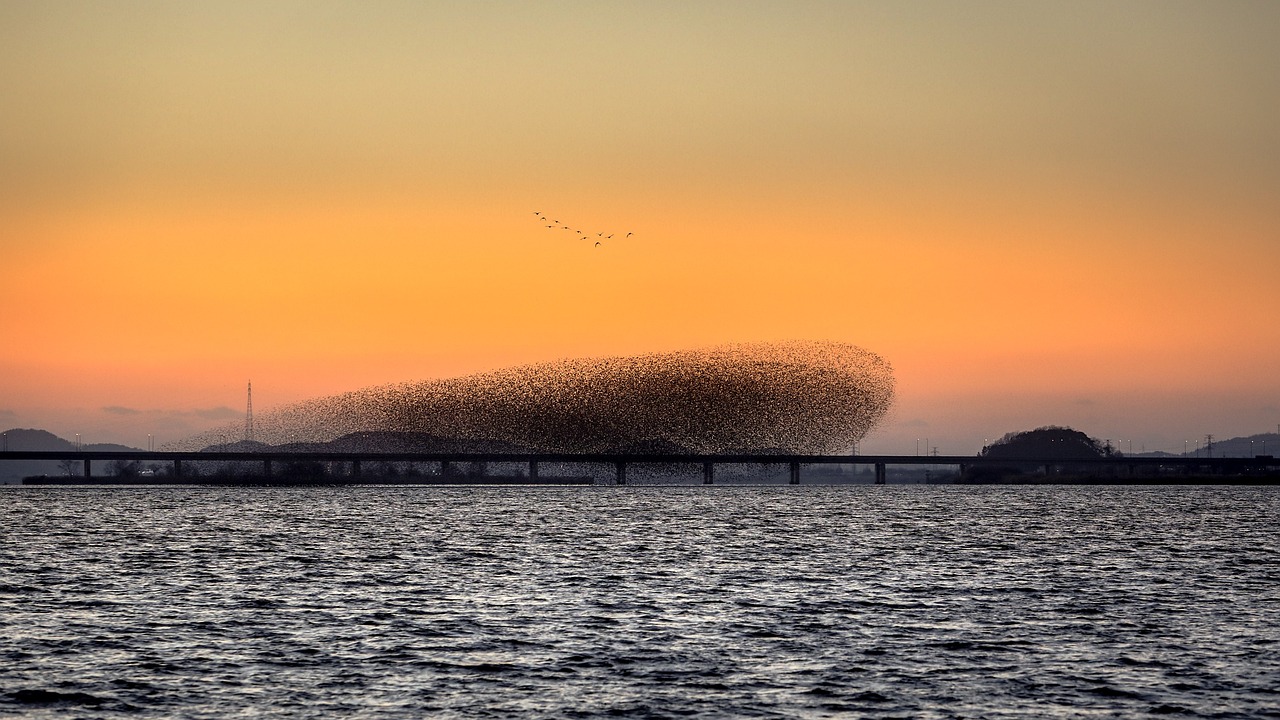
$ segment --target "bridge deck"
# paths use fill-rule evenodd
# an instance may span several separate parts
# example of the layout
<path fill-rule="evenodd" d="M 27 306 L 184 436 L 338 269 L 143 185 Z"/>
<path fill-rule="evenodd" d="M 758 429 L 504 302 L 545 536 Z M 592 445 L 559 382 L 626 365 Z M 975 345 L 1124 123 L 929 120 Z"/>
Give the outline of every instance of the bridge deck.
<path fill-rule="evenodd" d="M 873 465 L 876 485 L 887 483 L 887 466 L 957 466 L 961 469 L 988 466 L 1033 465 L 1044 467 L 1046 472 L 1066 466 L 1104 472 L 1111 476 L 1134 476 L 1140 468 L 1157 471 L 1172 470 L 1184 474 L 1200 472 L 1218 475 L 1271 473 L 1280 465 L 1271 455 L 1252 458 L 1142 457 L 1113 456 L 1087 459 L 1070 459 L 1035 456 L 1004 458 L 977 456 L 740 454 L 534 453 L 466 453 L 290 451 L 243 452 L 237 451 L 2 451 L 0 460 L 68 460 L 82 463 L 82 482 L 92 482 L 94 461 L 132 461 L 171 464 L 172 474 L 143 483 L 201 482 L 183 472 L 183 462 L 239 462 L 262 463 L 260 477 L 275 485 L 298 481 L 297 463 L 345 463 L 336 475 L 329 469 L 301 473 L 319 482 L 360 482 L 362 462 L 442 463 L 440 477 L 463 479 L 445 468 L 452 463 L 511 463 L 528 465 L 528 478 L 511 481 L 540 485 L 539 464 L 610 464 L 614 470 L 614 484 L 627 485 L 627 465 L 645 464 L 702 466 L 704 485 L 714 484 L 714 466 L 728 464 L 787 465 L 790 485 L 801 484 L 801 467 L 817 465 Z M 293 471 L 283 478 L 272 474 L 277 463 Z M 222 478 L 211 478 L 208 482 L 223 482 Z M 242 477 L 256 477 L 252 472 Z"/>

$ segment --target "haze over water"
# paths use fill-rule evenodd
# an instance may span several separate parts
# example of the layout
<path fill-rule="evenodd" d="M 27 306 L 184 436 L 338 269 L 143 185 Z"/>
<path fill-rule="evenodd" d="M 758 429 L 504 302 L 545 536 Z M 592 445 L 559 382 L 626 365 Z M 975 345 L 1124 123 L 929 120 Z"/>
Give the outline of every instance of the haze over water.
<path fill-rule="evenodd" d="M 1280 715 L 1277 693 L 1280 592 L 1276 523 L 1280 492 L 1259 487 L 774 487 L 692 488 L 17 488 L 3 490 L 0 518 L 0 714 L 42 718 L 267 716 L 272 717 L 526 717 L 679 716 L 822 717 L 843 714 L 908 717 L 1132 716 L 1152 712 L 1187 717 L 1255 717 Z"/>

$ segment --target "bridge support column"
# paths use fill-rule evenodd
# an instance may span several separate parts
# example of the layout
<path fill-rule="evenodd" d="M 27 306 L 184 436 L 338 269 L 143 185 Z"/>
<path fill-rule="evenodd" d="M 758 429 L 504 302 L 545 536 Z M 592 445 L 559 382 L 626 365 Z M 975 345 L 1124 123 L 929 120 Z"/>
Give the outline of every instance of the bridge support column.
<path fill-rule="evenodd" d="M 352 476 L 357 478 L 361 476 L 361 461 L 357 459 L 351 461 L 351 472 Z"/>
<path fill-rule="evenodd" d="M 265 459 L 263 462 L 263 469 L 265 477 L 271 478 L 272 474 L 272 461 L 269 459 Z"/>
<path fill-rule="evenodd" d="M 713 484 L 714 476 L 714 467 L 712 462 L 704 462 L 703 467 L 703 485 L 709 485 Z"/>
<path fill-rule="evenodd" d="M 529 476 L 530 480 L 537 480 L 539 475 L 538 462 L 535 460 L 530 460 L 529 465 Z"/>
<path fill-rule="evenodd" d="M 87 480 L 92 477 L 91 472 L 91 461 L 88 457 L 83 460 L 83 466 L 84 476 Z"/>
<path fill-rule="evenodd" d="M 800 464 L 797 462 L 791 462 L 789 468 L 789 484 L 794 485 L 800 484 Z"/>
<path fill-rule="evenodd" d="M 175 459 L 173 462 L 173 469 L 172 471 L 174 478 L 181 477 L 182 473 L 182 461 L 179 459 Z"/>
<path fill-rule="evenodd" d="M 615 463 L 616 473 L 616 485 L 626 485 L 626 471 L 625 462 L 619 461 Z"/>
<path fill-rule="evenodd" d="M 875 480 L 875 484 L 880 485 L 886 484 L 887 480 L 887 471 L 885 463 L 875 463 L 874 466 Z"/>

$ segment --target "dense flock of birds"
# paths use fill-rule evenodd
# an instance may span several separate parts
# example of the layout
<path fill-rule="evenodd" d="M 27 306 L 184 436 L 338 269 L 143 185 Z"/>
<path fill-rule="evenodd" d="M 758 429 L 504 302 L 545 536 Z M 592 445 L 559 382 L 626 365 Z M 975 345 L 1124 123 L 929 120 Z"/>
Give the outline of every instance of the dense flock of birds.
<path fill-rule="evenodd" d="M 552 230 L 562 230 L 570 232 L 574 238 L 585 239 L 594 243 L 593 247 L 600 247 L 605 243 L 614 239 L 616 234 L 621 239 L 627 239 L 632 237 L 633 231 L 625 234 L 610 232 L 606 235 L 606 231 L 598 231 L 593 234 L 591 232 L 569 226 L 567 223 L 562 224 L 560 220 L 550 218 L 539 210 L 532 212 L 540 222 L 545 224 L 546 228 Z"/>
<path fill-rule="evenodd" d="M 895 392 L 891 365 L 876 354 L 853 345 L 831 342 L 791 342 L 727 345 L 695 350 L 620 357 L 563 360 L 498 370 L 457 378 L 375 387 L 301 403 L 255 417 L 256 438 L 274 444 L 326 441 L 358 432 L 427 434 L 438 437 L 484 440 L 529 452 L 735 453 L 742 452 L 846 453 L 887 415 Z M 184 445 L 195 450 L 227 437 L 225 428 L 189 439 Z"/>

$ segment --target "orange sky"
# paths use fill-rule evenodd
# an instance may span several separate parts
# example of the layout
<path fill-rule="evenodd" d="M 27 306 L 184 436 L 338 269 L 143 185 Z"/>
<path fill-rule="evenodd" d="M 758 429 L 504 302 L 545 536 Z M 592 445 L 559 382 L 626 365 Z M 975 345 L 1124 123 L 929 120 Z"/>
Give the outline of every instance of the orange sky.
<path fill-rule="evenodd" d="M 1185 439 L 1269 431 L 1280 421 L 1280 281 L 1280 92 L 1273 80 L 1280 7 L 1272 3 L 694 3 L 661 8 L 639 3 L 444 4 L 222 3 L 207 6 L 12 2 L 0 12 L 0 312 L 0 423 L 145 446 L 147 432 L 169 441 L 241 415 L 246 380 L 253 379 L 257 409 L 367 385 L 454 375 L 520 362 L 791 338 L 851 341 L 886 356 L 898 371 L 900 405 L 867 450 L 908 453 L 924 434 L 943 452 L 973 452 L 985 438 L 1052 422 L 1172 451 Z M 588 231 L 635 235 L 596 247 L 538 223 L 536 209 Z"/>

